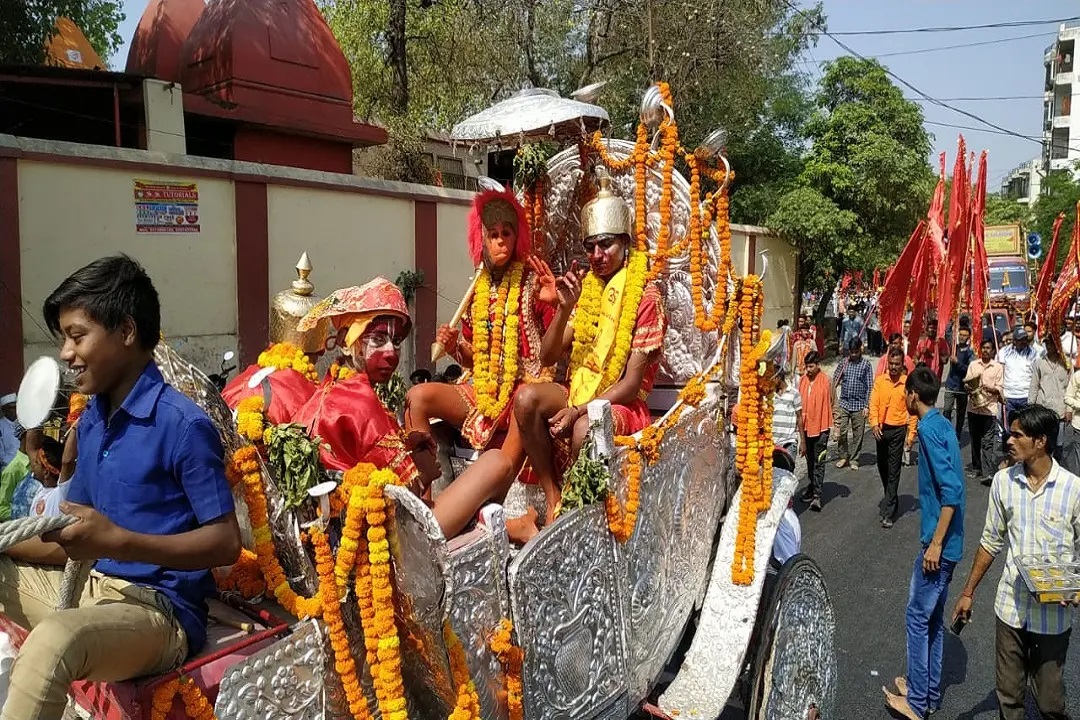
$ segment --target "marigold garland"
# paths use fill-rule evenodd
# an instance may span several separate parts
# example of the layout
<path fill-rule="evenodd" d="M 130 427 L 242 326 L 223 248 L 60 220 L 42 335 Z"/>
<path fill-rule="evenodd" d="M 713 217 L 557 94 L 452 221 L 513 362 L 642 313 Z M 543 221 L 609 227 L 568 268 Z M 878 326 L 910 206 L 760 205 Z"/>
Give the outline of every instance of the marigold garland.
<path fill-rule="evenodd" d="M 635 447 L 628 452 L 626 464 L 627 484 L 627 499 L 625 505 L 622 505 L 614 488 L 609 488 L 605 500 L 605 508 L 609 528 L 613 535 L 619 543 L 625 543 L 631 536 L 635 528 L 640 499 L 640 483 L 642 468 L 642 452 Z"/>
<path fill-rule="evenodd" d="M 243 547 L 236 562 L 228 568 L 213 571 L 216 587 L 221 591 L 238 593 L 246 600 L 253 600 L 266 592 L 266 584 L 261 571 L 257 554 Z"/>
<path fill-rule="evenodd" d="M 761 329 L 763 298 L 760 278 L 751 274 L 743 279 L 739 301 L 741 327 L 740 338 L 740 398 L 736 416 L 736 466 L 740 474 L 742 492 L 731 578 L 735 584 L 748 585 L 753 581 L 757 522 L 760 513 L 768 509 L 771 503 L 772 448 L 771 421 L 773 386 L 762 365 L 771 337 L 770 333 Z"/>
<path fill-rule="evenodd" d="M 448 652 L 452 677 L 457 694 L 457 700 L 448 720 L 478 720 L 481 716 L 478 694 L 467 665 L 466 657 L 462 645 L 450 625 L 449 621 L 445 621 L 443 627 L 443 638 Z"/>
<path fill-rule="evenodd" d="M 264 438 L 265 425 L 264 416 L 264 398 L 260 395 L 252 395 L 240 401 L 237 407 L 236 427 L 240 435 L 251 442 L 260 444 Z"/>
<path fill-rule="evenodd" d="M 486 417 L 493 420 L 500 416 L 512 397 L 519 370 L 519 352 L 520 302 L 524 264 L 514 260 L 503 274 L 496 288 L 496 297 L 492 298 L 491 272 L 486 267 L 481 271 L 472 300 L 474 387 L 476 391 L 478 409 Z"/>
<path fill-rule="evenodd" d="M 513 626 L 511 620 L 503 618 L 489 642 L 490 649 L 494 652 L 501 664 L 505 675 L 507 702 L 510 720 L 522 720 L 524 716 L 523 707 L 523 687 L 522 680 L 523 650 L 513 644 L 512 637 Z"/>
<path fill-rule="evenodd" d="M 301 348 L 291 343 L 281 342 L 273 345 L 258 355 L 257 364 L 262 368 L 273 367 L 279 370 L 292 369 L 298 372 L 311 382 L 318 382 L 318 374 L 315 366 Z"/>
<path fill-rule="evenodd" d="M 256 447 L 249 445 L 237 449 L 231 460 L 241 475 L 243 495 L 249 512 L 260 570 L 267 585 L 281 606 L 300 619 L 319 616 L 322 609 L 319 597 L 306 598 L 293 591 L 277 557 L 269 525 L 268 511 Z"/>
<path fill-rule="evenodd" d="M 319 576 L 319 593 L 323 608 L 323 620 L 327 628 L 335 658 L 335 668 L 342 684 L 353 720 L 365 720 L 370 717 L 368 705 L 358 678 L 356 664 L 350 647 L 349 640 L 340 608 L 340 598 L 336 576 L 336 567 L 327 536 L 320 528 L 316 527 L 311 533 L 311 540 L 315 551 L 316 569 Z"/>
<path fill-rule="evenodd" d="M 185 713 L 190 720 L 216 720 L 213 708 L 202 689 L 191 678 L 182 677 L 165 682 L 158 686 L 152 694 L 150 720 L 165 720 L 171 712 L 176 696 L 179 694 L 183 702 Z"/>
<path fill-rule="evenodd" d="M 69 398 L 69 410 L 65 422 L 69 427 L 75 424 L 86 408 L 89 400 L 89 396 L 78 392 L 73 392 Z"/>
<path fill-rule="evenodd" d="M 179 692 L 180 682 L 178 678 L 163 683 L 156 688 L 152 694 L 150 720 L 165 720 L 172 710 L 176 696 Z"/>
<path fill-rule="evenodd" d="M 359 373 L 356 370 L 341 362 L 334 362 L 330 367 L 328 373 L 332 381 L 344 381 L 350 379 Z"/>

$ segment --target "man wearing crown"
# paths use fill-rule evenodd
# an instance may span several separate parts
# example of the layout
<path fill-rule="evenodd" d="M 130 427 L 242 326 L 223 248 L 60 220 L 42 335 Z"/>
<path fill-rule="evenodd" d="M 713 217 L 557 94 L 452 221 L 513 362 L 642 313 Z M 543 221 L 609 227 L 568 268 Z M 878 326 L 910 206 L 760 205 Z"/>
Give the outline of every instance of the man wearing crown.
<path fill-rule="evenodd" d="M 327 340 L 329 320 L 320 321 L 305 332 L 296 329 L 297 323 L 317 302 L 313 285 L 308 279 L 312 266 L 305 251 L 296 267 L 299 278 L 293 281 L 291 289 L 278 293 L 273 299 L 270 318 L 270 346 L 259 355 L 257 360 L 226 385 L 221 394 L 230 409 L 236 410 L 242 401 L 253 396 L 262 396 L 260 382 L 253 388 L 248 385 L 255 376 L 262 373 L 271 390 L 270 406 L 263 411 L 268 422 L 275 424 L 288 423 L 315 392 L 318 380 L 315 364 L 324 352 Z"/>
<path fill-rule="evenodd" d="M 540 348 L 543 334 L 553 315 L 556 300 L 555 279 L 547 265 L 531 254 L 530 232 L 523 208 L 510 189 L 485 191 L 475 197 L 469 216 L 468 234 L 470 257 L 479 270 L 460 336 L 449 324 L 437 330 L 437 341 L 460 365 L 472 371 L 472 382 L 459 384 L 425 383 L 412 387 L 406 397 L 405 425 L 408 432 L 430 437 L 430 419 L 437 418 L 459 429 L 468 443 L 479 450 L 487 448 L 508 430 L 515 392 L 525 383 L 551 380 L 552 374 L 541 361 Z M 464 525 L 488 497 L 487 489 L 459 478 L 441 495 L 435 511 L 445 529 Z M 508 434 L 502 444 L 516 460 L 517 470 L 525 458 L 516 433 Z M 490 460 L 480 459 L 479 474 Z"/>
<path fill-rule="evenodd" d="M 332 366 L 327 380 L 296 413 L 291 422 L 303 425 L 312 436 L 322 440 L 321 461 L 328 470 L 347 471 L 362 462 L 393 469 L 404 483 L 417 489 L 422 469 L 427 475 L 438 472 L 434 449 L 421 441 L 411 442 L 397 421 L 376 395 L 373 385 L 387 382 L 398 367 L 400 346 L 410 332 L 412 325 L 405 299 L 398 286 L 379 276 L 363 286 L 336 290 L 307 313 L 297 326 L 298 331 L 306 333 L 328 319 L 336 333 L 336 343 L 342 354 L 342 361 Z"/>

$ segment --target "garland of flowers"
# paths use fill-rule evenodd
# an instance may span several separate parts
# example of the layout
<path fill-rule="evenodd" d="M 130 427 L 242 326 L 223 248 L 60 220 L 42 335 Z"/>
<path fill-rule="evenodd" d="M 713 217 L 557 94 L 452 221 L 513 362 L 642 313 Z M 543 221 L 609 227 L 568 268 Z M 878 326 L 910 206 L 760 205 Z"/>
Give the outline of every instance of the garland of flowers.
<path fill-rule="evenodd" d="M 624 296 L 622 300 L 614 349 L 604 367 L 600 385 L 601 391 L 608 389 L 621 378 L 630 355 L 638 309 L 644 292 L 648 267 L 647 253 L 634 250 L 630 252 L 625 283 Z M 586 363 L 594 345 L 598 332 L 602 295 L 606 285 L 600 278 L 590 271 L 583 282 L 582 289 L 573 323 L 574 335 L 568 376 L 572 377 L 575 370 Z"/>
<path fill-rule="evenodd" d="M 239 557 L 233 565 L 226 569 L 214 569 L 213 573 L 216 586 L 221 592 L 237 592 L 246 600 L 252 600 L 266 593 L 266 583 L 262 575 L 257 554 L 243 547 Z"/>
<path fill-rule="evenodd" d="M 276 554 L 269 525 L 267 502 L 262 485 L 262 476 L 258 460 L 258 452 L 254 446 L 244 445 L 233 454 L 232 461 L 242 479 L 243 496 L 249 512 L 259 565 L 266 583 L 281 606 L 300 619 L 319 616 L 322 610 L 320 597 L 306 598 L 296 593 L 290 586 Z"/>
<path fill-rule="evenodd" d="M 492 308 L 491 293 L 491 273 L 485 268 L 480 274 L 472 300 L 474 387 L 476 391 L 478 408 L 486 418 L 495 419 L 501 415 L 512 397 L 518 373 L 519 349 L 520 302 L 524 264 L 514 260 L 503 275 L 497 287 L 497 295 Z"/>
<path fill-rule="evenodd" d="M 450 625 L 449 621 L 444 621 L 443 628 L 443 638 L 448 652 L 452 677 L 457 693 L 457 700 L 448 720 L 478 720 L 481 716 L 478 694 L 467 665 L 466 657 L 462 645 Z"/>
<path fill-rule="evenodd" d="M 316 567 L 319 578 L 319 593 L 323 607 L 323 620 L 327 628 L 335 658 L 335 667 L 342 684 L 353 720 L 365 720 L 370 717 L 366 700 L 357 675 L 356 663 L 353 657 L 340 608 L 340 597 L 336 580 L 336 566 L 327 535 L 317 527 L 310 534 L 315 553 Z"/>
<path fill-rule="evenodd" d="M 524 716 L 523 707 L 523 690 L 522 677 L 523 655 L 522 649 L 514 645 L 512 639 L 513 626 L 510 619 L 502 619 L 489 643 L 490 649 L 494 652 L 501 664 L 505 675 L 508 711 L 510 720 L 522 720 Z"/>
<path fill-rule="evenodd" d="M 690 259 L 691 293 L 694 305 L 695 326 L 703 332 L 712 332 L 718 329 L 724 320 L 724 335 L 730 332 L 734 322 L 734 316 L 730 312 L 732 303 L 727 303 L 728 279 L 731 273 L 731 237 L 728 186 L 735 173 L 710 172 L 711 177 L 721 186 L 719 190 L 707 196 L 704 203 L 700 203 L 700 187 L 701 165 L 697 155 L 687 152 L 685 159 L 691 170 L 689 247 Z M 713 208 L 715 204 L 715 225 L 720 247 L 720 255 L 710 311 L 706 311 L 705 304 L 704 273 L 707 256 L 704 240 L 707 229 L 713 225 Z M 725 314 L 726 309 L 732 325 L 727 325 Z"/>
<path fill-rule="evenodd" d="M 359 373 L 356 370 L 341 362 L 335 361 L 330 367 L 328 372 L 332 381 L 344 381 L 350 379 Z"/>
<path fill-rule="evenodd" d="M 263 441 L 265 429 L 264 414 L 264 398 L 260 395 L 252 395 L 240 401 L 237 407 L 237 415 L 236 424 L 239 434 L 252 443 L 259 443 Z"/>
<path fill-rule="evenodd" d="M 291 343 L 281 342 L 273 345 L 258 355 L 257 364 L 263 368 L 273 367 L 279 370 L 292 369 L 298 372 L 311 382 L 318 382 L 318 374 L 315 366 L 302 349 Z"/>
<path fill-rule="evenodd" d="M 171 712 L 177 693 L 181 696 L 185 712 L 189 720 L 216 720 L 216 716 L 210 703 L 205 694 L 195 681 L 187 677 L 179 677 L 159 685 L 152 693 L 150 720 L 165 720 Z"/>
<path fill-rule="evenodd" d="M 353 487 L 350 492 L 345 520 L 342 529 L 342 534 L 334 567 L 334 574 L 339 591 L 343 590 L 347 585 L 350 575 L 356 564 L 364 513 L 364 496 L 360 487 Z"/>
<path fill-rule="evenodd" d="M 605 509 L 609 528 L 613 535 L 619 543 L 625 543 L 631 536 L 635 528 L 640 499 L 640 481 L 642 469 L 642 452 L 635 447 L 628 452 L 626 465 L 627 479 L 627 500 L 625 506 L 621 504 L 614 487 L 609 487 L 605 500 Z"/>
<path fill-rule="evenodd" d="M 761 329 L 763 298 L 760 278 L 752 274 L 743 279 L 739 304 L 741 317 L 740 350 L 740 386 L 741 392 L 736 419 L 736 467 L 740 474 L 742 492 L 731 578 L 736 585 L 749 585 L 753 580 L 758 515 L 771 505 L 771 419 L 759 424 L 759 418 L 771 418 L 772 390 L 771 380 L 767 379 L 763 361 L 771 339 L 769 331 Z"/>
<path fill-rule="evenodd" d="M 665 114 L 659 128 L 661 141 L 658 153 L 650 158 L 653 165 L 659 164 L 661 173 L 661 194 L 659 202 L 660 226 L 656 243 L 656 250 L 648 277 L 648 281 L 654 281 L 664 269 L 670 253 L 669 244 L 671 233 L 671 211 L 673 192 L 673 178 L 675 167 L 675 159 L 679 149 L 679 139 L 678 128 L 674 118 Z M 657 85 L 664 103 L 669 107 L 674 106 L 669 84 L 658 81 Z"/>

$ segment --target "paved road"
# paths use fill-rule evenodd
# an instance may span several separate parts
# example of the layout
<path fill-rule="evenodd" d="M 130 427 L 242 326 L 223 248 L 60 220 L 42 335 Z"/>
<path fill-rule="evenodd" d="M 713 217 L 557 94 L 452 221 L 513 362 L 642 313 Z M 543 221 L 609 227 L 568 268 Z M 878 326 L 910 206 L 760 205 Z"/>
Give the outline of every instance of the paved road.
<path fill-rule="evenodd" d="M 867 433 L 859 471 L 828 466 L 824 488 L 824 507 L 821 513 L 808 512 L 803 504 L 795 504 L 803 525 L 803 550 L 819 563 L 826 577 L 836 612 L 840 686 L 838 720 L 864 720 L 892 717 L 882 701 L 881 687 L 905 671 L 904 615 L 913 560 L 918 550 L 919 518 L 915 467 L 904 468 L 900 486 L 901 517 L 891 531 L 879 527 L 877 508 L 882 492 L 874 458 L 873 436 Z M 958 637 L 947 632 L 945 648 L 944 701 L 939 720 L 993 720 L 998 717 L 994 690 L 994 631 L 993 596 L 1005 557 L 1000 557 L 976 593 L 973 622 Z M 965 531 L 965 558 L 951 582 L 948 614 L 967 577 L 985 516 L 987 488 L 968 480 Z M 1074 646 L 1066 673 L 1071 712 L 1080 713 L 1079 649 Z M 966 464 L 969 459 L 966 429 L 961 449 Z"/>

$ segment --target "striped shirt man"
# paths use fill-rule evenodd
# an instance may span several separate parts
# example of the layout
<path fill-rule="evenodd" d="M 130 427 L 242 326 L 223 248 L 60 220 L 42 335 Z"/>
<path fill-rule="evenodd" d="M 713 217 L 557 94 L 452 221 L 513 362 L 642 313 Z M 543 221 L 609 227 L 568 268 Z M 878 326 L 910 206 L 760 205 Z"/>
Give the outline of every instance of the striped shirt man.
<path fill-rule="evenodd" d="M 798 445 L 799 435 L 797 416 L 802 410 L 802 401 L 799 391 L 792 383 L 788 383 L 783 392 L 776 394 L 774 399 L 773 438 L 775 444 L 783 446 Z"/>
<path fill-rule="evenodd" d="M 1002 577 L 998 585 L 995 602 L 995 614 L 1005 625 L 1043 635 L 1057 635 L 1070 629 L 1072 610 L 1055 603 L 1039 603 L 1017 571 L 1014 556 L 1021 555 L 1080 551 L 1080 478 L 1068 472 L 1055 461 L 1045 483 L 1034 494 L 1030 491 L 1023 464 L 1019 463 L 996 474 L 992 483 L 981 545 L 990 555 L 997 556 L 1008 542 L 1008 552 Z"/>

